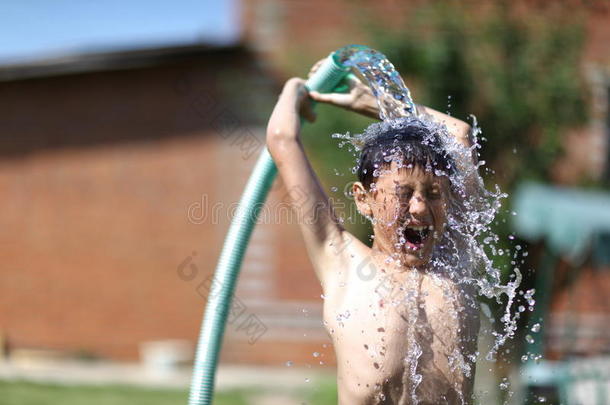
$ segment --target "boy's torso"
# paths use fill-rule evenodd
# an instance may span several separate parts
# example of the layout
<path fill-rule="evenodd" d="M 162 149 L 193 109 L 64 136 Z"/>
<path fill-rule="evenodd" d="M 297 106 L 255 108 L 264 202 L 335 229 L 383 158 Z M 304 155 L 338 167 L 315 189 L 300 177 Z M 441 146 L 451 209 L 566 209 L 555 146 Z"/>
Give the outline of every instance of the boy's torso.
<path fill-rule="evenodd" d="M 416 271 L 392 272 L 385 263 L 375 263 L 370 248 L 356 240 L 329 262 L 329 279 L 325 286 L 324 323 L 333 340 L 338 366 L 339 403 L 352 404 L 408 404 L 417 402 L 421 404 L 432 403 L 436 404 L 469 402 L 474 376 L 474 364 L 467 358 L 475 354 L 478 329 L 478 310 L 472 293 L 441 277 Z"/>

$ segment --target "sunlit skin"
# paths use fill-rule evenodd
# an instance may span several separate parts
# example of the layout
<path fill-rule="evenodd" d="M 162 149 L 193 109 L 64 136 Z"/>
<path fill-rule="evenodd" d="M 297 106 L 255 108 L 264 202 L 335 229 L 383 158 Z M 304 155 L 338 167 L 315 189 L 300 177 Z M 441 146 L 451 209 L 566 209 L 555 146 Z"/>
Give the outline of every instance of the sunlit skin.
<path fill-rule="evenodd" d="M 444 176 L 436 176 L 422 167 L 399 163 L 392 161 L 391 166 L 381 171 L 381 175 L 375 179 L 374 184 L 367 191 L 360 181 L 355 183 L 352 191 L 360 212 L 372 219 L 374 234 L 373 249 L 397 260 L 404 266 L 419 268 L 427 266 L 435 245 L 444 231 L 449 184 L 448 178 Z M 412 245 L 405 236 L 405 229 L 411 227 L 424 227 L 429 231 L 421 246 Z"/>
<path fill-rule="evenodd" d="M 299 223 L 304 243 L 324 294 L 324 324 L 333 343 L 337 361 L 338 404 L 413 404 L 415 395 L 419 404 L 451 404 L 470 403 L 475 367 L 465 359 L 475 353 L 478 328 L 478 310 L 474 303 L 472 290 L 430 270 L 430 257 L 444 230 L 447 214 L 448 178 L 435 176 L 419 167 L 397 169 L 395 162 L 376 179 L 375 190 L 366 190 L 361 183 L 355 183 L 352 190 L 359 211 L 374 221 L 374 243 L 370 248 L 343 228 L 309 162 L 300 141 L 300 117 L 314 120 L 303 79 L 291 79 L 286 84 L 269 121 L 267 129 L 267 147 L 277 165 L 286 190 L 300 190 L 293 195 L 308 196 L 291 201 L 298 216 L 304 220 Z M 364 89 L 347 97 L 338 94 L 340 102 L 326 96 L 316 100 L 346 107 L 361 113 L 375 111 Z M 459 139 L 467 140 L 468 124 L 428 109 L 447 125 L 452 135 Z M 414 347 L 419 348 L 418 357 L 413 357 Z M 419 383 L 412 377 L 416 374 L 422 377 Z M 309 220 L 312 212 L 316 213 L 315 220 Z M 401 236 L 408 236 L 402 244 Z"/>

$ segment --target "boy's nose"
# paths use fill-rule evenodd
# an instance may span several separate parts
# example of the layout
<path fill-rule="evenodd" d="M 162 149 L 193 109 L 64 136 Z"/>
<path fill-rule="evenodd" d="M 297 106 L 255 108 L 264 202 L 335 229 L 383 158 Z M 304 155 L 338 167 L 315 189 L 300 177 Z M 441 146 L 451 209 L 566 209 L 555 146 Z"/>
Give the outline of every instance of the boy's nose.
<path fill-rule="evenodd" d="M 427 203 L 426 199 L 422 196 L 418 194 L 414 194 L 411 199 L 409 203 L 409 213 L 413 216 L 419 217 L 424 216 L 427 212 Z"/>

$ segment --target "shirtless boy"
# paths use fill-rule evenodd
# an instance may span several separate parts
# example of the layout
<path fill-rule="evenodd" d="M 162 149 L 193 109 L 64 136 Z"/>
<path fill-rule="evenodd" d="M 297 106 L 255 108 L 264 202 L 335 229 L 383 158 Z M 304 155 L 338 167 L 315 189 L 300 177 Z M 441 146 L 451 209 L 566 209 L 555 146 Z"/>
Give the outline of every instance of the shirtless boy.
<path fill-rule="evenodd" d="M 369 89 L 360 83 L 353 83 L 349 94 L 330 94 L 308 93 L 302 79 L 294 78 L 287 81 L 271 116 L 267 130 L 267 145 L 287 189 L 297 189 L 306 197 L 292 200 L 308 253 L 324 293 L 324 324 L 333 341 L 338 365 L 338 404 L 458 404 L 471 402 L 478 323 L 478 313 L 473 292 L 454 281 L 450 274 L 434 271 L 431 261 L 434 250 L 445 233 L 450 184 L 449 178 L 429 168 L 445 168 L 450 164 L 448 156 L 422 144 L 420 137 L 408 128 L 402 133 L 391 133 L 376 124 L 381 136 L 363 147 L 358 168 L 359 181 L 354 183 L 352 190 L 358 211 L 373 222 L 374 240 L 372 247 L 366 246 L 342 227 L 304 152 L 300 139 L 300 116 L 313 121 L 310 99 L 337 105 L 368 116 L 379 118 L 376 101 Z M 419 105 L 419 109 L 446 125 L 449 133 L 465 146 L 470 146 L 468 139 L 470 127 L 464 122 Z M 394 158 L 389 162 L 381 157 L 391 150 Z M 400 141 L 405 147 L 394 147 Z"/>

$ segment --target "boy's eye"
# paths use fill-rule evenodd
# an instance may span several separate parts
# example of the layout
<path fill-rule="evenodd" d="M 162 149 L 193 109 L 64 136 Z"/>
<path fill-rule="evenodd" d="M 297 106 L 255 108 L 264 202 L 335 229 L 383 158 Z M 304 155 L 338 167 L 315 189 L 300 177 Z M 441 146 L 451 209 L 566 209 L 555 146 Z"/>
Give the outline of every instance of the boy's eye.
<path fill-rule="evenodd" d="M 428 197 L 433 199 L 437 199 L 441 197 L 441 195 L 440 190 L 436 189 L 432 189 L 428 191 Z"/>
<path fill-rule="evenodd" d="M 396 192 L 397 197 L 401 199 L 406 199 L 410 198 L 413 192 L 413 190 L 409 188 L 400 187 L 402 188 L 397 189 Z"/>

